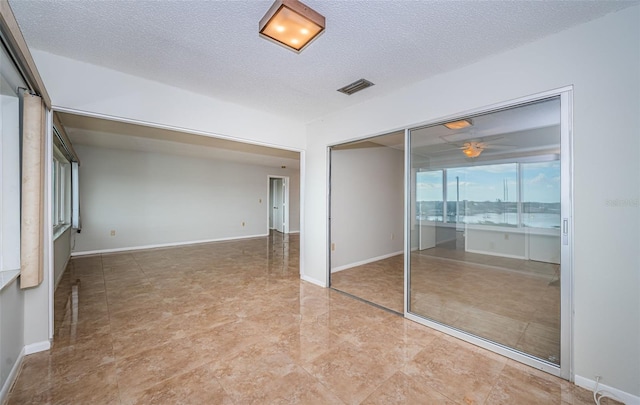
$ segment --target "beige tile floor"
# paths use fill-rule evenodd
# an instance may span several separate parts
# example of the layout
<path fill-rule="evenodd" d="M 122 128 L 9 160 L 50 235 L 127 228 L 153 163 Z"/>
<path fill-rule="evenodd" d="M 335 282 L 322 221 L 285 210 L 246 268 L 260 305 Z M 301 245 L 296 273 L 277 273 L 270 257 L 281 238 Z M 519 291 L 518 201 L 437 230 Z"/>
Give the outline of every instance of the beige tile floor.
<path fill-rule="evenodd" d="M 300 281 L 298 262 L 298 236 L 276 237 L 72 259 L 55 296 L 55 335 L 52 350 L 27 356 L 6 404 L 410 404 L 591 404 L 591 393 L 564 381 L 440 333 L 337 292 Z"/>
<path fill-rule="evenodd" d="M 454 249 L 435 248 L 413 253 L 411 257 L 411 287 L 410 312 L 499 343 L 556 364 L 560 357 L 560 287 L 558 279 L 559 265 L 468 253 Z M 332 274 L 331 283 L 333 288 L 400 313 L 404 313 L 404 255 L 393 257 L 359 266 Z"/>

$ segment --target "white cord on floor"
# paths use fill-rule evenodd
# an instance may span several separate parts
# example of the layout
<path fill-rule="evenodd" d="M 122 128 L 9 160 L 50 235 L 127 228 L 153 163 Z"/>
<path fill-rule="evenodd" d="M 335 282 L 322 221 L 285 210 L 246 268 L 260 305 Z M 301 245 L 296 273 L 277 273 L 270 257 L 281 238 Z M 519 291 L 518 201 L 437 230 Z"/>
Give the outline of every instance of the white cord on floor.
<path fill-rule="evenodd" d="M 600 401 L 604 398 L 609 398 L 617 401 L 622 403 L 622 401 L 614 395 L 604 390 L 598 390 L 599 380 L 600 382 L 600 376 L 596 376 L 596 384 L 594 388 L 593 395 L 594 400 L 596 405 L 602 405 Z"/>

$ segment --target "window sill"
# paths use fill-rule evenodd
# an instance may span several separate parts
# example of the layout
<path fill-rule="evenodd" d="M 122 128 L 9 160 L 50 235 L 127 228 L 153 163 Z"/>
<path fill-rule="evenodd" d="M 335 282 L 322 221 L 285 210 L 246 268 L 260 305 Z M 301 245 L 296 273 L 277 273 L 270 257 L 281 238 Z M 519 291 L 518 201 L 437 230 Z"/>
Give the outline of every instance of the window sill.
<path fill-rule="evenodd" d="M 0 291 L 2 291 L 5 287 L 9 285 L 16 279 L 17 279 L 20 274 L 20 270 L 8 270 L 4 271 L 0 271 Z"/>
<path fill-rule="evenodd" d="M 59 225 L 55 227 L 54 228 L 53 235 L 53 239 L 54 241 L 67 231 L 70 227 L 70 224 L 68 223 L 66 224 Z"/>

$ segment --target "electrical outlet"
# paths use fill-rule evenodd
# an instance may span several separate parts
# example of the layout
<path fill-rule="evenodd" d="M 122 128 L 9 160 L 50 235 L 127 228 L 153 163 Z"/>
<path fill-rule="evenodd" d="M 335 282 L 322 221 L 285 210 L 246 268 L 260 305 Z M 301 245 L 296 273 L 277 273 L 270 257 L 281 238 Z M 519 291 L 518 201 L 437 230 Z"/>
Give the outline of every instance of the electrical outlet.
<path fill-rule="evenodd" d="M 335 243 L 331 243 L 331 251 L 335 251 Z"/>
<path fill-rule="evenodd" d="M 111 230 L 110 232 L 110 236 L 114 236 L 116 235 L 116 231 L 115 230 Z"/>

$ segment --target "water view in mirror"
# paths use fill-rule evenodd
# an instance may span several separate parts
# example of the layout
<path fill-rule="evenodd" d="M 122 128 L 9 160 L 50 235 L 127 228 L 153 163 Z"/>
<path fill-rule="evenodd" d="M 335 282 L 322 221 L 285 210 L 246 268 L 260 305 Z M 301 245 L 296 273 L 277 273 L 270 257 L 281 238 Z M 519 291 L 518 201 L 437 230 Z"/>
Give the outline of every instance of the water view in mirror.
<path fill-rule="evenodd" d="M 499 344 L 552 364 L 560 365 L 560 280 L 561 264 L 560 99 L 552 99 L 467 118 L 471 125 L 461 129 L 450 129 L 441 124 L 415 129 L 410 132 L 411 172 L 410 243 L 408 308 L 411 313 Z"/>

